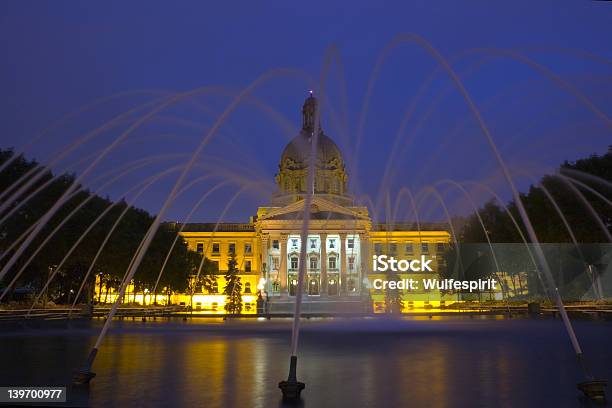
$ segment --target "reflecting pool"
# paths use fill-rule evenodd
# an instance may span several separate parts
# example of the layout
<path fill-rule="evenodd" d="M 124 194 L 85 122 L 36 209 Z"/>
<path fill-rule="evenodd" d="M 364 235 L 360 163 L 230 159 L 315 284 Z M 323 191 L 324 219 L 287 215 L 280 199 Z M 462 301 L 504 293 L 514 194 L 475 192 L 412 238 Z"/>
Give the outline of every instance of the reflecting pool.
<path fill-rule="evenodd" d="M 561 321 L 552 319 L 506 319 L 454 316 L 450 317 L 387 319 L 304 319 L 300 339 L 298 378 L 306 384 L 301 406 L 314 407 L 410 406 L 417 407 L 538 406 L 581 406 L 582 402 L 575 384 L 581 380 L 573 352 Z M 97 374 L 88 391 L 69 389 L 68 395 L 72 405 L 109 406 L 148 406 L 263 407 L 282 406 L 277 382 L 286 377 L 288 368 L 291 319 L 256 320 L 250 319 L 229 320 L 197 318 L 187 321 L 159 318 L 155 321 L 116 320 L 93 366 Z M 101 326 L 102 320 L 87 321 L 20 322 L 0 325 L 0 349 L 2 353 L 1 385 L 60 385 L 69 383 L 72 371 L 83 364 Z M 612 379 L 612 325 L 609 321 L 575 321 L 575 327 L 592 369 L 598 377 Z"/>

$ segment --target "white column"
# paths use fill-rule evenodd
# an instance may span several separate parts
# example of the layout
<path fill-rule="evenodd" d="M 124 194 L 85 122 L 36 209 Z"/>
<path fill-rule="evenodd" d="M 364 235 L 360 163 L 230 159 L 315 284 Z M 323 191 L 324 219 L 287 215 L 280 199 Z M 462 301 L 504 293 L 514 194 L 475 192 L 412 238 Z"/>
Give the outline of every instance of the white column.
<path fill-rule="evenodd" d="M 288 234 L 281 234 L 279 241 L 280 247 L 280 276 L 281 290 L 280 288 L 281 295 L 287 295 L 288 293 L 287 255 L 287 246 Z"/>
<path fill-rule="evenodd" d="M 320 252 L 321 256 L 320 261 L 320 277 L 321 281 L 320 290 L 320 294 L 323 298 L 328 296 L 328 288 L 327 265 L 327 233 L 320 233 L 320 246 L 321 250 Z"/>
<path fill-rule="evenodd" d="M 339 252 L 340 270 L 340 294 L 344 296 L 347 292 L 347 267 L 346 262 L 347 264 L 346 249 L 346 239 L 347 233 L 340 233 L 340 243 L 338 251 Z"/>

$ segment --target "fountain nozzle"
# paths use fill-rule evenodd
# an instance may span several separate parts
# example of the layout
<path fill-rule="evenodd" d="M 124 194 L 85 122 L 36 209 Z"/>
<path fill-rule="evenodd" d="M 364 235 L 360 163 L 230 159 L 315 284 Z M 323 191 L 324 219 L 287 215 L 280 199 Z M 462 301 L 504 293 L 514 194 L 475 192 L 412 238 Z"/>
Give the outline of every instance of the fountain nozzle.
<path fill-rule="evenodd" d="M 589 399 L 598 402 L 602 403 L 606 402 L 605 389 L 607 386 L 607 380 L 600 379 L 596 379 L 591 373 L 583 357 L 582 353 L 576 355 L 580 365 L 586 380 L 577 384 L 577 388 Z"/>
<path fill-rule="evenodd" d="M 605 389 L 607 386 L 607 380 L 592 379 L 577 384 L 577 388 L 589 399 L 598 402 L 602 402 L 602 403 L 606 401 Z"/>
<path fill-rule="evenodd" d="M 93 348 L 90 353 L 85 367 L 80 370 L 76 370 L 73 374 L 72 381 L 73 385 L 88 385 L 89 383 L 96 375 L 95 373 L 91 371 L 93 363 L 97 353 L 97 348 Z"/>
<path fill-rule="evenodd" d="M 290 360 L 290 368 L 288 378 L 286 381 L 279 382 L 278 386 L 281 390 L 283 395 L 283 400 L 288 401 L 296 400 L 300 398 L 301 391 L 305 388 L 305 384 L 301 382 L 297 381 L 296 371 L 297 363 L 297 356 L 293 355 Z"/>

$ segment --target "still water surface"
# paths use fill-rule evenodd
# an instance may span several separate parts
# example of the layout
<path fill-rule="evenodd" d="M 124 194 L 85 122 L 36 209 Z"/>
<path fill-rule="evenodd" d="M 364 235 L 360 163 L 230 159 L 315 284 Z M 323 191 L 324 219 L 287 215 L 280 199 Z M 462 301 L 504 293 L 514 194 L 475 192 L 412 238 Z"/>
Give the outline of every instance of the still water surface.
<path fill-rule="evenodd" d="M 306 384 L 301 405 L 305 407 L 544 407 L 584 406 L 574 385 L 581 379 L 569 341 L 559 320 L 506 319 L 451 317 L 434 319 L 407 318 L 400 320 L 372 319 L 305 319 L 300 340 L 298 378 Z M 116 321 L 98 355 L 94 368 L 97 374 L 88 391 L 68 390 L 73 405 L 137 407 L 177 406 L 226 407 L 282 407 L 277 383 L 287 376 L 291 323 L 290 319 L 254 320 L 195 319 L 186 322 L 176 319 L 158 319 L 144 323 L 130 320 Z M 103 322 L 95 321 L 30 322 L 0 326 L 0 346 L 1 354 L 0 385 L 59 385 L 68 383 L 73 369 L 82 366 Z M 600 377 L 612 379 L 612 322 L 576 321 L 575 326 L 592 369 Z"/>

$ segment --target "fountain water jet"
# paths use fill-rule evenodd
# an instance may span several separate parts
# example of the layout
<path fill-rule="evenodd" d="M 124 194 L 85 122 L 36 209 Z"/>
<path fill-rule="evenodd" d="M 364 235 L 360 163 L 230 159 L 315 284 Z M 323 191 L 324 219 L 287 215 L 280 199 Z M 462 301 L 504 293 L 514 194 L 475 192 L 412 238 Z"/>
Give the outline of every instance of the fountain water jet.
<path fill-rule="evenodd" d="M 229 181 L 219 183 L 214 186 L 204 194 L 192 208 L 191 210 L 185 218 L 176 234 L 176 236 L 165 258 L 159 273 L 153 290 L 154 296 L 154 305 L 156 302 L 157 292 L 157 288 L 162 275 L 169 260 L 172 252 L 177 242 L 180 237 L 180 234 L 195 212 L 201 205 L 213 192 L 222 187 L 229 184 Z"/>
<path fill-rule="evenodd" d="M 317 155 L 317 147 L 319 136 L 319 129 L 320 107 L 315 103 L 314 125 L 313 132 L 311 139 L 311 148 L 308 165 L 307 182 L 308 189 L 304 198 L 303 221 L 300 235 L 301 241 L 298 269 L 298 279 L 295 298 L 295 305 L 292 329 L 289 374 L 287 380 L 279 382 L 278 386 L 282 392 L 284 400 L 296 400 L 300 398 L 301 391 L 305 388 L 305 383 L 297 381 L 297 352 L 299 333 L 301 306 L 301 301 L 303 296 L 307 245 L 308 230 L 310 218 L 310 208 L 314 191 L 315 162 Z"/>
<path fill-rule="evenodd" d="M 530 240 L 534 243 L 536 256 L 550 286 L 554 288 L 556 303 L 561 315 L 565 328 L 577 357 L 581 364 L 582 371 L 588 382 L 601 384 L 601 382 L 594 381 L 592 376 L 582 364 L 582 350 L 562 302 L 547 262 L 534 229 L 531 223 L 516 186 L 491 134 L 483 119 L 481 114 L 462 82 L 448 62 L 430 43 L 417 35 L 409 33 L 400 35 L 394 39 L 394 43 L 406 42 L 415 43 L 430 54 L 446 72 L 455 85 L 476 120 L 489 146 L 494 157 L 501 169 L 504 177 L 510 188 L 521 218 L 527 230 Z M 607 116 L 594 106 L 588 98 L 582 97 L 581 93 L 570 86 L 563 86 L 598 115 L 609 127 L 611 123 Z M 564 84 L 563 80 L 548 72 L 544 67 L 536 67 L 550 76 L 557 82 Z M 586 392 L 585 388 L 581 388 L 589 398 L 600 398 L 596 395 Z M 367 94 L 371 94 L 372 81 L 370 81 Z M 362 116 L 360 124 L 364 120 Z M 600 392 L 603 394 L 603 387 Z M 532 66 L 537 65 L 533 62 Z"/>
<path fill-rule="evenodd" d="M 219 217 L 217 222 L 214 227 L 212 237 L 213 237 L 217 230 L 219 225 L 227 212 L 233 204 L 238 198 L 245 190 L 253 188 L 257 186 L 262 183 L 254 183 L 243 187 L 237 192 L 236 192 L 228 202 Z M 195 279 L 195 283 L 197 283 L 200 277 L 203 266 L 206 258 L 202 256 Z M 195 284 L 194 284 L 191 291 L 190 298 L 190 305 L 191 311 L 193 314 L 193 298 L 195 290 Z M 207 243 L 206 253 L 212 241 L 210 239 Z M 161 277 L 161 270 L 160 275 Z"/>
<path fill-rule="evenodd" d="M 122 202 L 132 191 L 142 186 L 143 186 L 132 199 L 130 204 L 126 204 L 126 208 L 117 220 L 120 221 L 123 215 L 127 213 L 133 202 L 139 197 L 152 185 L 164 176 L 174 171 L 180 170 L 182 166 L 177 166 L 161 172 L 152 176 L 143 182 L 131 188 L 123 194 L 121 199 L 116 201 L 107 207 L 89 226 L 80 236 L 68 251 L 49 277 L 46 283 L 34 301 L 27 314 L 26 317 L 29 315 L 41 296 L 57 273 L 68 259 L 73 252 L 79 245 L 85 237 L 95 226 L 98 222 L 102 220 L 107 213 Z M 91 271 L 91 267 L 85 277 L 74 300 L 75 304 L 82 289 Z M 73 311 L 70 310 L 69 315 Z"/>
<path fill-rule="evenodd" d="M 409 34 L 405 36 L 401 36 L 404 40 L 417 43 L 428 51 L 444 68 L 455 84 L 477 120 L 495 158 L 499 164 L 504 176 L 510 187 L 517 207 L 531 240 L 535 245 L 535 251 L 548 282 L 554 289 L 556 303 L 567 331 L 586 380 L 578 385 L 588 398 L 600 399 L 604 392 L 605 382 L 594 379 L 583 364 L 582 350 L 569 319 L 548 265 L 534 229 L 531 223 L 518 191 L 507 167 L 480 113 L 460 79 L 442 55 L 430 44 L 419 36 Z"/>
<path fill-rule="evenodd" d="M 69 154 L 88 141 L 96 137 L 106 130 L 111 129 L 114 125 L 130 122 L 129 115 L 148 105 L 153 105 L 156 101 L 149 102 L 115 117 L 104 125 L 86 134 L 72 143 L 72 144 L 65 148 L 56 156 L 40 171 L 36 173 L 34 177 L 30 178 L 31 172 L 27 172 L 16 180 L 12 185 L 18 185 L 22 184 L 18 191 L 12 194 L 10 198 L 0 205 L 0 214 L 4 211 L 10 203 L 16 200 L 19 196 L 25 192 L 37 181 L 45 174 L 46 170 L 50 170 L 58 163 Z M 111 146 L 104 149 L 97 155 L 97 157 L 74 182 L 71 188 L 75 188 L 84 178 L 98 163 L 101 159 L 123 141 L 131 131 L 145 121 L 141 118 L 125 132 L 120 135 Z M 0 281 L 3 276 L 3 271 L 0 271 Z M 144 119 L 148 119 L 149 115 L 145 115 Z"/>
<path fill-rule="evenodd" d="M 494 262 L 496 270 L 496 276 L 501 270 L 497 258 L 484 222 L 481 217 L 476 204 L 473 200 L 469 194 L 462 185 L 458 183 L 453 180 L 447 179 L 439 181 L 435 184 L 449 184 L 455 187 L 461 191 L 467 199 L 473 209 L 476 216 L 480 223 L 482 228 Z M 506 296 L 504 296 L 506 303 L 508 314 L 510 314 L 510 311 Z M 503 290 L 503 284 L 502 286 L 502 292 Z"/>
<path fill-rule="evenodd" d="M 7 286 L 7 289 L 11 288 L 16 282 L 30 263 L 54 235 L 82 208 L 90 201 L 96 197 L 98 192 L 102 191 L 107 187 L 136 168 L 141 167 L 149 162 L 156 160 L 150 158 L 136 165 L 122 170 L 110 180 L 90 193 L 86 199 L 85 199 L 66 216 L 49 234 L 38 247 L 13 278 Z M 77 195 L 83 188 L 81 187 L 74 192 L 67 198 L 66 202 Z M 9 290 L 5 290 L 0 296 L 0 300 L 2 300 Z M 41 221 L 40 219 L 32 226 L 39 226 Z M 118 171 L 114 170 L 109 173 L 115 173 Z M 16 241 L 19 242 L 20 238 Z"/>
<path fill-rule="evenodd" d="M 243 99 L 261 84 L 270 79 L 283 74 L 288 75 L 302 72 L 286 69 L 275 69 L 262 75 L 241 91 L 227 107 L 215 122 L 194 152 L 191 158 L 178 178 L 167 198 L 143 239 L 141 248 L 136 252 L 134 261 L 127 271 L 126 281 L 130 282 L 143 257 L 167 210 L 174 201 L 178 192 L 186 177 L 207 144 L 227 118 L 239 105 Z M 126 286 L 122 285 L 117 300 L 113 305 L 107 319 L 89 356 L 84 369 L 80 370 L 75 374 L 74 382 L 78 384 L 88 383 L 95 375 L 91 371 L 96 354 L 108 330 L 111 321 L 118 308 L 120 298 L 125 294 Z M 171 105 L 175 100 L 180 100 L 201 92 L 208 88 L 204 88 L 179 95 L 141 119 L 143 121 L 152 116 L 167 105 Z M 117 138 L 113 143 L 117 143 Z"/>
<path fill-rule="evenodd" d="M 484 184 L 482 183 L 471 181 L 467 181 L 462 184 L 467 185 L 473 185 L 481 188 L 485 190 L 491 194 L 495 198 L 499 204 L 504 210 L 512 222 L 516 230 L 524 244 L 526 248 L 528 254 L 540 281 L 543 283 L 541 279 L 540 273 L 538 269 L 538 266 L 527 240 L 522 231 L 517 221 L 510 211 L 507 206 L 499 195 L 493 190 Z"/>

